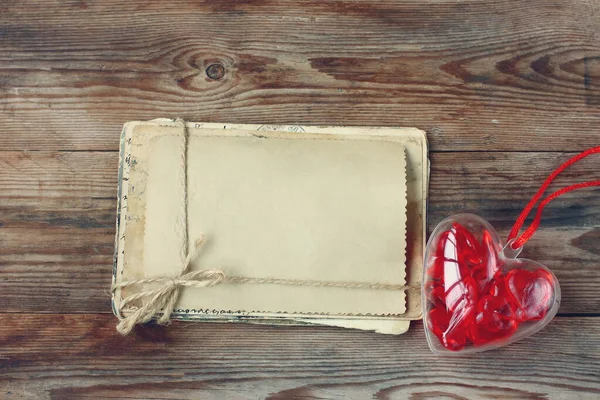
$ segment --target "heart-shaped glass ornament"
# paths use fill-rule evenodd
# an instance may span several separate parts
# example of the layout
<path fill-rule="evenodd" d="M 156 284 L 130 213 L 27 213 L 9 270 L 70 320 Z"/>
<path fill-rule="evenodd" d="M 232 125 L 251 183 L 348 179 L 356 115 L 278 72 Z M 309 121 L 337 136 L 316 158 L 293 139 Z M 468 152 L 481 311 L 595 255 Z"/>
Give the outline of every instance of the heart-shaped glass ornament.
<path fill-rule="evenodd" d="M 555 198 L 574 190 L 591 187 L 600 187 L 600 180 L 583 182 L 560 189 L 541 200 L 544 193 L 551 183 L 563 170 L 589 155 L 600 154 L 600 145 L 582 152 L 563 163 L 548 177 L 518 217 L 508 237 L 508 244 L 504 246 L 492 226 L 485 220 L 473 214 L 459 214 L 443 220 L 436 228 L 428 241 L 425 258 L 422 294 L 422 302 L 424 309 L 424 323 L 428 344 L 434 353 L 451 354 L 484 351 L 511 343 L 537 332 L 549 323 L 559 308 L 561 294 L 558 280 L 550 270 L 533 260 L 517 258 L 523 246 L 534 234 L 540 223 L 544 207 Z M 529 227 L 519 236 L 520 231 L 528 216 L 539 200 L 535 217 Z"/>
<path fill-rule="evenodd" d="M 518 258 L 521 248 L 514 250 L 511 242 L 505 247 L 493 227 L 485 220 L 473 214 L 458 214 L 444 220 L 436 227 L 429 240 L 426 249 L 422 296 L 424 311 L 424 322 L 427 340 L 432 351 L 436 353 L 463 353 L 483 351 L 509 344 L 537 332 L 550 322 L 558 310 L 561 296 L 559 283 L 554 274 L 544 266 L 532 260 Z"/>

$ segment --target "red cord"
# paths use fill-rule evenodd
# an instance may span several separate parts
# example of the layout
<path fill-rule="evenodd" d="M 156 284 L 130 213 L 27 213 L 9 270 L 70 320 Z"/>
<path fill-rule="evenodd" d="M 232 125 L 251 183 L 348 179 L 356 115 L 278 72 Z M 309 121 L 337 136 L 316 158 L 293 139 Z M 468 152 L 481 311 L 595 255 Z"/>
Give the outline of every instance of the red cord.
<path fill-rule="evenodd" d="M 548 177 L 535 195 L 520 214 L 511 231 L 508 238 L 509 241 L 516 238 L 527 217 L 535 205 L 540 199 L 553 180 L 566 168 L 591 154 L 600 153 L 600 146 L 587 150 L 575 156 L 564 163 L 558 168 Z M 546 197 L 539 205 L 534 220 L 521 236 L 512 243 L 512 248 L 515 249 L 522 247 L 531 237 L 540 224 L 542 213 L 544 208 L 549 202 L 563 194 L 580 188 L 600 186 L 600 180 L 596 180 L 572 185 L 557 191 Z"/>

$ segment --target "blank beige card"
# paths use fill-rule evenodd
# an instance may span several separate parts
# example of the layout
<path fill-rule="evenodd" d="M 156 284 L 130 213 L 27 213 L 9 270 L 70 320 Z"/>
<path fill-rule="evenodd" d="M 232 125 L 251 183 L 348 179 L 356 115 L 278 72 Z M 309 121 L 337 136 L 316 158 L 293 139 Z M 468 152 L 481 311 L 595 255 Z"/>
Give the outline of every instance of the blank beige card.
<path fill-rule="evenodd" d="M 413 230 L 415 225 L 407 203 L 407 186 L 407 168 L 413 182 L 414 166 L 407 166 L 407 152 L 414 160 L 414 139 L 425 135 L 415 135 L 414 129 L 387 129 L 383 132 L 353 128 L 347 134 L 342 131 L 309 133 L 310 128 L 282 129 L 277 127 L 231 126 L 212 124 L 188 124 L 189 134 L 187 165 L 188 231 L 190 241 L 206 234 L 206 244 L 192 264 L 192 270 L 220 269 L 233 276 L 338 282 L 377 283 L 399 285 L 407 284 L 407 219 Z M 179 267 L 181 237 L 176 228 L 181 208 L 181 127 L 166 120 L 126 124 L 121 146 L 120 197 L 115 269 L 115 281 L 176 275 Z M 407 291 L 358 288 L 226 283 L 207 288 L 183 288 L 176 307 L 174 318 L 194 319 L 194 315 L 230 318 L 234 317 L 293 318 L 397 319 L 407 313 Z M 120 299 L 143 288 L 129 287 L 115 292 L 113 300 L 117 310 Z M 425 162 L 420 156 L 421 173 Z M 414 257 L 414 247 L 408 254 Z"/>

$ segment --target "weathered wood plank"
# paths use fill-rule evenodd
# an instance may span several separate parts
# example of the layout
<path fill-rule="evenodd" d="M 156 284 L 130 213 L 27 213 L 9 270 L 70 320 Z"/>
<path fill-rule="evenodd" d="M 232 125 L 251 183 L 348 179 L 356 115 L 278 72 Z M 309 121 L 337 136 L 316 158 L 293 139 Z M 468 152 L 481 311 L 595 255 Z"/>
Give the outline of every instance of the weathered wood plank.
<path fill-rule="evenodd" d="M 125 121 L 178 115 L 189 120 L 252 123 L 278 123 L 415 126 L 427 130 L 433 150 L 579 150 L 599 143 L 600 97 L 600 6 L 594 1 L 545 0 L 541 1 L 405 1 L 330 0 L 320 1 L 180 1 L 169 7 L 162 1 L 68 1 L 10 0 L 0 3 L 0 148 L 16 150 L 116 150 L 120 128 Z M 223 79 L 208 79 L 205 69 L 216 62 L 225 68 Z"/>
<path fill-rule="evenodd" d="M 108 290 L 112 268 L 115 217 L 118 155 L 113 152 L 0 152 L 0 293 L 0 309 L 6 312 L 110 312 Z M 429 217 L 430 230 L 442 219 L 461 210 L 472 209 L 490 220 L 504 239 L 521 209 L 548 173 L 571 155 L 560 153 L 494 153 L 462 152 L 432 154 Z M 570 194 L 548 206 L 540 230 L 525 247 L 524 256 L 538 260 L 554 270 L 562 284 L 563 298 L 560 313 L 600 313 L 600 301 L 596 292 L 600 282 L 598 267 L 600 260 L 600 206 L 599 189 L 589 189 Z M 565 171 L 559 183 L 580 181 L 597 177 L 597 159 L 589 158 Z"/>
<path fill-rule="evenodd" d="M 113 247 L 118 136 L 124 121 L 176 116 L 195 121 L 353 125 L 415 126 L 427 130 L 433 152 L 428 228 L 455 211 L 472 208 L 491 221 L 504 238 L 516 216 L 548 172 L 569 156 L 556 151 L 577 151 L 600 143 L 600 2 L 583 0 L 461 1 L 326 0 L 272 1 L 243 0 L 118 1 L 2 0 L 0 12 L 0 398 L 61 399 L 106 398 L 206 399 L 267 398 L 272 399 L 519 398 L 600 398 L 600 317 L 558 317 L 541 334 L 496 352 L 445 360 L 429 354 L 419 322 L 400 338 L 332 328 L 283 328 L 231 325 L 174 323 L 170 328 L 140 327 L 127 339 L 116 335 L 108 297 Z M 527 244 L 524 255 L 545 263 L 559 275 L 563 293 L 562 314 L 599 314 L 600 192 L 594 189 L 567 195 L 548 207 L 539 233 Z M 566 172 L 561 184 L 597 178 L 598 160 L 590 159 Z M 211 64 L 224 67 L 221 79 L 216 68 L 210 79 L 205 71 Z"/>
<path fill-rule="evenodd" d="M 115 318 L 109 315 L 30 315 L 0 314 L 0 397 L 9 398 L 68 400 L 98 398 L 125 399 L 345 399 L 456 398 L 502 398 L 525 399 L 560 398 L 598 398 L 600 391 L 600 318 L 559 317 L 537 335 L 497 351 L 466 357 L 442 358 L 429 353 L 420 322 L 415 323 L 407 334 L 395 337 L 357 331 L 317 327 L 294 328 L 249 326 L 233 324 L 175 323 L 168 327 L 139 327 L 128 337 L 120 337 L 114 329 Z"/>
<path fill-rule="evenodd" d="M 0 152 L 0 293 L 0 309 L 7 311 L 22 311 L 26 310 L 74 312 L 92 310 L 110 312 L 109 292 L 112 257 L 114 249 L 118 155 L 114 152 L 87 152 L 67 153 L 45 152 Z"/>

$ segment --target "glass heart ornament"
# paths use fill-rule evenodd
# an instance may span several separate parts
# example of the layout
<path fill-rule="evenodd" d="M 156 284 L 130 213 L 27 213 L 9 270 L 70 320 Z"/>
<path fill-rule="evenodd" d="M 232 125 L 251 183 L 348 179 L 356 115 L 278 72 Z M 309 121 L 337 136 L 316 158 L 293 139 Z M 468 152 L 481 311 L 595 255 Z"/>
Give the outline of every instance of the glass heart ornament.
<path fill-rule="evenodd" d="M 534 261 L 518 257 L 521 249 L 513 249 L 512 241 L 505 247 L 492 226 L 479 216 L 472 214 L 457 214 L 444 220 L 436 227 L 429 240 L 426 249 L 422 293 L 422 302 L 424 309 L 424 325 L 428 343 L 433 353 L 454 354 L 478 352 L 500 347 L 534 334 L 548 324 L 556 314 L 559 307 L 561 295 L 558 280 L 548 268 Z"/>

